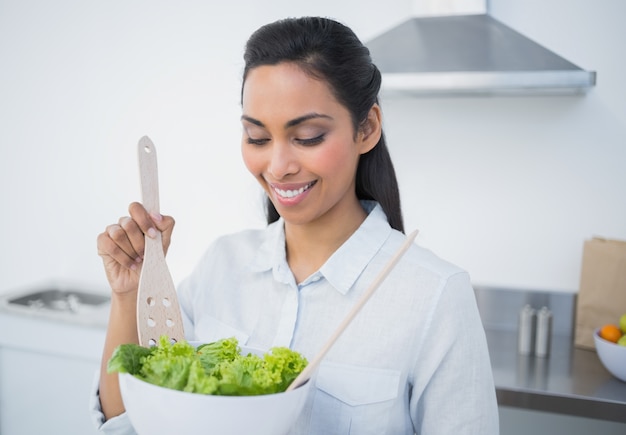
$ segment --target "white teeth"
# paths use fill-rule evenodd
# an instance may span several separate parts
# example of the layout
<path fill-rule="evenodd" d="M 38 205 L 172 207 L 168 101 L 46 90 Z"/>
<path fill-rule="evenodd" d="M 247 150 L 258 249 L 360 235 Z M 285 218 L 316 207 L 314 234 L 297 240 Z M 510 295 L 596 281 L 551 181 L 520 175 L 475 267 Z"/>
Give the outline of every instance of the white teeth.
<path fill-rule="evenodd" d="M 300 189 L 294 190 L 283 190 L 275 188 L 274 187 L 275 192 L 279 194 L 281 197 L 290 198 L 291 198 L 300 194 L 309 189 L 312 185 L 312 183 L 310 183 L 305 186 L 301 187 Z"/>

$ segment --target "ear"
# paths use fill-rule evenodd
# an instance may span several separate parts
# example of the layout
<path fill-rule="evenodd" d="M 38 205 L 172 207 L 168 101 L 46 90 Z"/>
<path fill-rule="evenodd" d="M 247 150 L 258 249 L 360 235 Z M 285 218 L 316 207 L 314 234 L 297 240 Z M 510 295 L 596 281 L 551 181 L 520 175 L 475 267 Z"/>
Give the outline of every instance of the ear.
<path fill-rule="evenodd" d="M 360 153 L 365 154 L 374 148 L 380 140 L 382 133 L 382 112 L 380 107 L 378 104 L 374 104 L 370 110 L 366 119 L 359 129 L 358 138 L 358 144 L 360 148 Z"/>

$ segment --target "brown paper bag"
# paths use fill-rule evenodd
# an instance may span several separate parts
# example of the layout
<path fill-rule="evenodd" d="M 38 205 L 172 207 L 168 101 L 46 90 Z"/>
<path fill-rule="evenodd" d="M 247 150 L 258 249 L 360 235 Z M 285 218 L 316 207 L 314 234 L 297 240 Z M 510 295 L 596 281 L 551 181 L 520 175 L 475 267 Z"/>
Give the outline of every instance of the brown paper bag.
<path fill-rule="evenodd" d="M 585 241 L 584 246 L 579 292 L 577 297 L 575 343 L 578 348 L 595 349 L 593 334 L 594 330 L 608 323 L 618 324 L 620 316 L 626 313 L 626 242 L 622 241 L 599 238 L 595 238 Z"/>

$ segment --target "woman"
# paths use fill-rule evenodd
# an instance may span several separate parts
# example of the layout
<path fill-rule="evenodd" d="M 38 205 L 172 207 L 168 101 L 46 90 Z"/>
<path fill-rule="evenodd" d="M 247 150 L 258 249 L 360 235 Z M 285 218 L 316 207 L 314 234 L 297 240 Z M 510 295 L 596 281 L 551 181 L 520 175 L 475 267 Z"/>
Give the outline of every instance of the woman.
<path fill-rule="evenodd" d="M 247 42 L 242 91 L 242 156 L 247 167 L 267 194 L 268 227 L 221 237 L 211 245 L 193 273 L 177 288 L 188 340 L 212 341 L 233 335 L 250 347 L 289 346 L 312 359 L 405 238 L 396 178 L 383 135 L 381 110 L 377 100 L 381 78 L 365 47 L 348 27 L 327 18 L 304 18 L 279 21 L 260 28 Z M 486 343 L 468 274 L 414 244 L 329 352 L 313 379 L 315 385 L 293 434 L 492 434 L 498 431 L 497 405 Z M 160 230 L 167 250 L 175 221 L 169 216 L 150 216 L 138 202 L 130 205 L 130 214 L 98 236 L 98 246 L 112 290 L 112 302 L 99 385 L 100 412 L 96 410 L 103 432 L 133 433 L 123 408 L 116 376 L 105 373 L 106 362 L 118 344 L 137 341 L 135 317 L 136 294 L 144 240 Z"/>

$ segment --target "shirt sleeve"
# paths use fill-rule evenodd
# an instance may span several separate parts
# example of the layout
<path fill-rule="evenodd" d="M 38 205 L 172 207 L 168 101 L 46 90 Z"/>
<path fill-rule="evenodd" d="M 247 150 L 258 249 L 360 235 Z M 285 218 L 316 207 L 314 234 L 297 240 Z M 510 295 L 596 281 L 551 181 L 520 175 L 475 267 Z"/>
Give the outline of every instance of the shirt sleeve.
<path fill-rule="evenodd" d="M 126 413 L 121 414 L 105 421 L 105 417 L 102 411 L 99 396 L 99 374 L 98 370 L 95 374 L 90 397 L 90 412 L 92 420 L 99 433 L 110 435 L 137 435 Z"/>
<path fill-rule="evenodd" d="M 473 290 L 467 272 L 453 274 L 448 278 L 439 296 L 439 300 L 433 312 L 422 348 L 414 368 L 415 389 L 410 404 L 411 416 L 416 434 L 460 434 L 495 435 L 499 433 L 498 409 L 494 383 L 485 334 L 479 314 Z"/>

